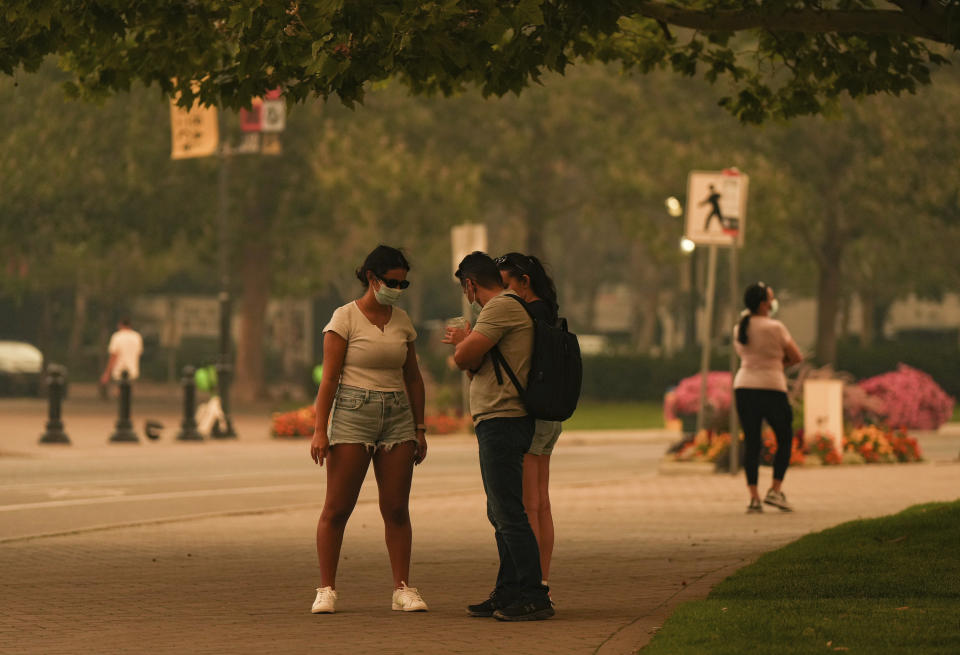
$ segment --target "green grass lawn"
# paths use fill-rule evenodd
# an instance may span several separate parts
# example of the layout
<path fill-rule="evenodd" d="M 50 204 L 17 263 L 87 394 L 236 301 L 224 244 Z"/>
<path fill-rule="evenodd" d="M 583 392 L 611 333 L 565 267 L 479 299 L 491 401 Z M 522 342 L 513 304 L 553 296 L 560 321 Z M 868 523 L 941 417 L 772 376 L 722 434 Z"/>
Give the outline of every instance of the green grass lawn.
<path fill-rule="evenodd" d="M 953 413 L 952 418 L 952 422 L 960 422 L 960 402 L 955 404 Z"/>
<path fill-rule="evenodd" d="M 913 653 L 932 655 L 960 654 L 960 501 L 916 506 L 893 516 L 850 522 L 803 538 L 783 548 L 767 554 L 716 586 L 706 600 L 681 604 L 641 655 L 676 654 L 808 653 L 847 652 L 875 655 Z"/>
<path fill-rule="evenodd" d="M 654 402 L 603 402 L 581 401 L 572 417 L 564 422 L 564 430 L 639 429 L 655 429 L 664 427 L 662 408 L 662 404 Z"/>

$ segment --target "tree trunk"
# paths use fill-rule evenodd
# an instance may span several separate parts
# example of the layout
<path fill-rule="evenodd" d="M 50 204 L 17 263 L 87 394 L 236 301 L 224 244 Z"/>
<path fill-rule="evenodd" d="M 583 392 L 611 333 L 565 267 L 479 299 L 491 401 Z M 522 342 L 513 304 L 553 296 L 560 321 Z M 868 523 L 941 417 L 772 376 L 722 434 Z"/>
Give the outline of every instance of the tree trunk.
<path fill-rule="evenodd" d="M 252 188 L 248 197 L 245 209 L 245 226 L 240 232 L 242 241 L 239 248 L 240 256 L 240 322 L 238 339 L 235 389 L 237 399 L 247 402 L 266 398 L 264 351 L 266 312 L 270 294 L 272 248 L 269 230 L 270 226 L 262 196 L 258 188 Z"/>
<path fill-rule="evenodd" d="M 84 285 L 78 283 L 74 295 L 74 303 L 73 320 L 71 324 L 68 340 L 68 344 L 67 363 L 68 369 L 74 369 L 79 360 L 83 342 L 83 337 L 87 323 L 89 295 Z"/>
<path fill-rule="evenodd" d="M 892 300 L 885 299 L 875 300 L 871 318 L 873 325 L 873 331 L 876 338 L 882 340 L 885 336 L 885 324 L 893 304 Z"/>
<path fill-rule="evenodd" d="M 52 292 L 45 292 L 42 297 L 42 310 L 39 333 L 38 332 L 36 344 L 41 351 L 44 358 L 43 365 L 45 367 L 51 363 L 56 363 L 50 358 L 53 354 L 51 351 L 51 335 L 53 334 L 54 312 L 54 301 L 52 297 Z"/>
<path fill-rule="evenodd" d="M 526 250 L 524 254 L 533 255 L 542 260 L 545 258 L 544 245 L 544 235 L 545 219 L 539 207 L 527 207 L 525 212 L 526 232 Z"/>
<path fill-rule="evenodd" d="M 659 291 L 655 289 L 649 289 L 643 294 L 640 305 L 642 313 L 638 332 L 636 345 L 639 352 L 646 354 L 651 352 L 654 345 L 654 340 L 658 319 L 658 313 L 660 297 Z"/>
<path fill-rule="evenodd" d="M 839 248 L 826 248 L 824 254 L 824 261 L 819 264 L 819 274 L 817 304 L 817 335 L 816 358 L 819 365 L 836 364 L 837 341 L 836 322 L 840 296 L 841 269 Z"/>
<path fill-rule="evenodd" d="M 860 292 L 861 310 L 861 334 L 860 343 L 863 348 L 869 348 L 874 344 L 876 335 L 874 329 L 875 298 L 872 293 L 866 293 Z"/>

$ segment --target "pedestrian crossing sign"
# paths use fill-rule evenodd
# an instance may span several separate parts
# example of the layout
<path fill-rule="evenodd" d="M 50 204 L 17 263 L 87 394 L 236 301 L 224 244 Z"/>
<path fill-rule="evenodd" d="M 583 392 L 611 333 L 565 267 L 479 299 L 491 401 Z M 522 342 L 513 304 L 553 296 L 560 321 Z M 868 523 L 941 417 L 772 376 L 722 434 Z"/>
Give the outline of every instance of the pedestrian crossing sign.
<path fill-rule="evenodd" d="M 692 171 L 688 178 L 685 226 L 685 237 L 699 245 L 708 245 L 731 246 L 735 240 L 739 248 L 743 246 L 744 238 L 749 177 L 734 167 L 720 171 Z"/>

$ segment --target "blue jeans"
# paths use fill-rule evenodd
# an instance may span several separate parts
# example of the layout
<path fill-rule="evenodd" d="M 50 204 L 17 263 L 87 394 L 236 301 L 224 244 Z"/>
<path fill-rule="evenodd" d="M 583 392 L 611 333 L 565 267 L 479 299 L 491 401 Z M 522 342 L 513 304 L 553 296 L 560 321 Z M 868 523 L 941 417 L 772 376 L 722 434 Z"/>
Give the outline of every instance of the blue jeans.
<path fill-rule="evenodd" d="M 514 418 L 494 418 L 481 421 L 475 427 L 479 448 L 479 458 L 483 483 L 487 498 L 487 515 L 494 528 L 500 563 L 495 590 L 497 596 L 509 600 L 518 598 L 525 601 L 546 599 L 548 588 L 543 584 L 538 545 L 523 506 L 522 491 L 523 458 L 531 444 L 534 432 L 534 419 L 527 417 Z"/>

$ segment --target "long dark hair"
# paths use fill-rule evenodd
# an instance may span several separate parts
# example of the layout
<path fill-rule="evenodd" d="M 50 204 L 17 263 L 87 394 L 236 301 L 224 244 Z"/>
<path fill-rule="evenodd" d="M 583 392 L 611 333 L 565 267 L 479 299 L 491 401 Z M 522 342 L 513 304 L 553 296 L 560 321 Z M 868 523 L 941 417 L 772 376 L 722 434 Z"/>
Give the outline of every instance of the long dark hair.
<path fill-rule="evenodd" d="M 536 256 L 525 255 L 515 251 L 499 257 L 495 261 L 499 270 L 508 272 L 511 276 L 519 279 L 525 275 L 529 278 L 531 288 L 535 294 L 549 305 L 553 314 L 558 313 L 559 309 L 556 288 L 554 282 L 546 272 L 544 266 Z"/>
<path fill-rule="evenodd" d="M 748 330 L 750 319 L 757 311 L 761 303 L 768 300 L 768 287 L 762 282 L 757 282 L 747 287 L 744 294 L 744 303 L 749 313 L 745 313 L 740 320 L 737 333 L 737 338 L 740 343 L 746 345 L 748 342 Z"/>
<path fill-rule="evenodd" d="M 382 279 L 387 271 L 399 268 L 409 271 L 410 265 L 401 250 L 384 245 L 379 245 L 367 256 L 362 266 L 356 270 L 356 275 L 365 288 L 370 284 L 366 275 L 369 270 L 377 277 Z"/>

